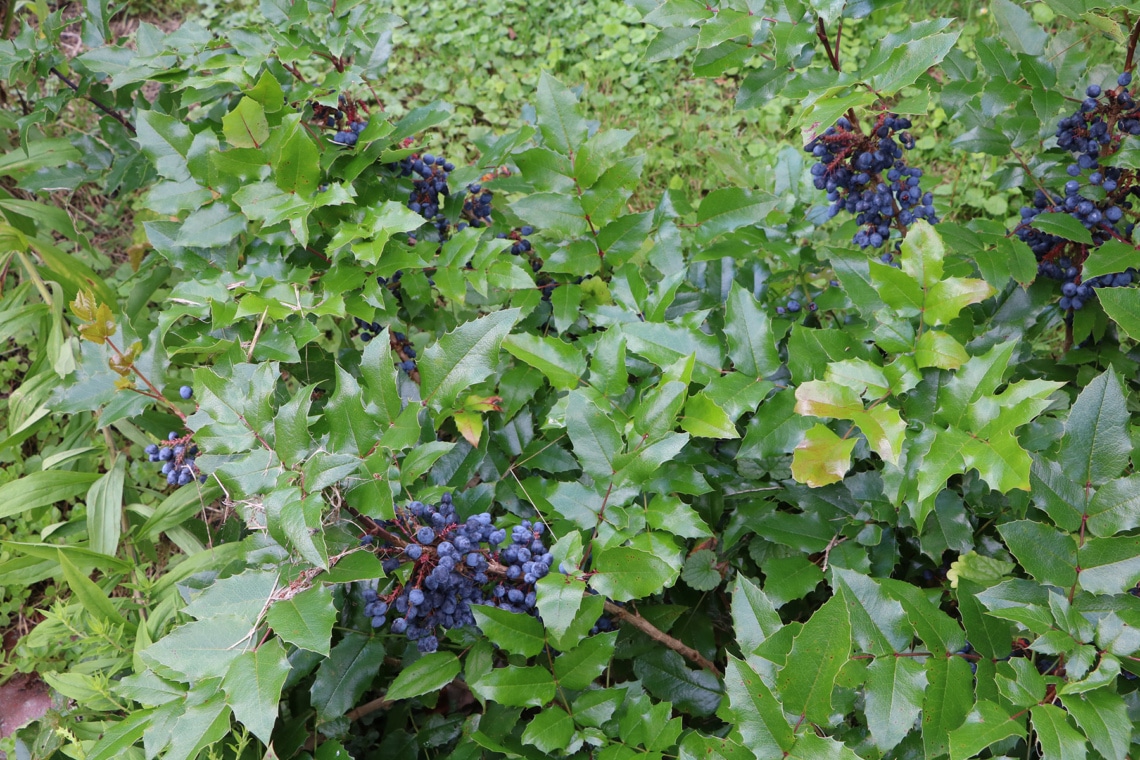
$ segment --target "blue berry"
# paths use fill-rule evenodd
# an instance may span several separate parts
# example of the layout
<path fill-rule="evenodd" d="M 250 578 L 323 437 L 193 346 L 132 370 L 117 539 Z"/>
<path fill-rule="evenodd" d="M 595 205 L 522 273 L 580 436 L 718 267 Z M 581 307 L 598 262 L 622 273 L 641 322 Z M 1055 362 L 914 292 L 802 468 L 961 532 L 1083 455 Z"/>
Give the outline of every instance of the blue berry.
<path fill-rule="evenodd" d="M 193 393 L 193 389 L 189 386 L 183 385 L 179 390 L 180 395 L 183 400 L 188 400 L 192 397 Z"/>
<path fill-rule="evenodd" d="M 417 541 L 422 544 L 430 544 L 435 538 L 435 533 L 431 527 L 424 526 L 419 529 L 416 534 Z"/>

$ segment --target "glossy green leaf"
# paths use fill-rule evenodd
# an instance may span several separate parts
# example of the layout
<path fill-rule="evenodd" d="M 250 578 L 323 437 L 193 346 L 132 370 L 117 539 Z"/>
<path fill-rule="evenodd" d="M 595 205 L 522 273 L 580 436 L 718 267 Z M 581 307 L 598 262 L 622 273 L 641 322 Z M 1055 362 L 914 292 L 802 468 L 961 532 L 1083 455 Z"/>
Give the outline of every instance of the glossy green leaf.
<path fill-rule="evenodd" d="M 437 652 L 424 655 L 400 671 L 389 687 L 385 697 L 392 701 L 411 698 L 438 691 L 451 682 L 459 675 L 461 668 L 458 658 L 452 652 Z"/>
<path fill-rule="evenodd" d="M 110 470 L 92 484 L 87 493 L 87 527 L 91 550 L 112 556 L 116 554 L 123 523 L 123 490 L 126 472 L 126 456 L 118 456 Z"/>
<path fill-rule="evenodd" d="M 856 443 L 854 438 L 843 440 L 823 424 L 816 424 L 804 434 L 804 438 L 795 448 L 792 464 L 792 474 L 797 481 L 813 487 L 817 487 L 841 481 L 850 467 L 850 458 Z"/>
<path fill-rule="evenodd" d="M 726 304 L 725 334 L 728 342 L 728 353 L 736 370 L 754 377 L 765 377 L 777 371 L 781 363 L 776 347 L 769 316 L 745 290 L 734 282 Z"/>
<path fill-rule="evenodd" d="M 515 357 L 543 373 L 555 388 L 569 390 L 577 387 L 580 379 L 585 375 L 587 365 L 586 360 L 581 351 L 571 344 L 559 339 L 526 334 L 508 335 L 503 342 L 503 348 Z"/>
<path fill-rule="evenodd" d="M 557 656 L 554 660 L 553 670 L 555 679 L 562 688 L 576 690 L 585 689 L 599 677 L 609 665 L 613 655 L 617 632 L 612 632 L 588 636 L 574 648 Z"/>
<path fill-rule="evenodd" d="M 534 746 L 539 752 L 548 753 L 562 753 L 569 745 L 574 733 L 574 721 L 561 707 L 553 706 L 540 712 L 532 718 L 521 737 L 522 743 Z"/>
<path fill-rule="evenodd" d="M 868 676 L 866 684 L 866 706 L 867 724 L 876 747 L 887 752 L 898 745 L 916 724 L 922 707 L 923 694 L 927 684 L 927 677 L 923 664 L 916 659 L 887 656 L 875 659 L 868 668 Z"/>
<path fill-rule="evenodd" d="M 1097 296 L 1105 312 L 1132 340 L 1140 340 L 1140 299 L 1135 288 L 1104 288 L 1097 291 Z"/>
<path fill-rule="evenodd" d="M 784 714 L 783 708 L 765 683 L 745 661 L 729 656 L 725 676 L 725 687 L 728 695 L 730 708 L 746 745 L 753 751 L 759 760 L 782 757 L 796 743 L 793 731 Z"/>
<path fill-rule="evenodd" d="M 541 652 L 546 643 L 542 625 L 535 617 L 521 613 L 515 613 L 485 605 L 472 605 L 471 610 L 475 616 L 479 629 L 498 646 L 508 651 L 531 657 Z"/>
<path fill-rule="evenodd" d="M 1067 475 L 1080 486 L 1090 485 L 1098 486 L 1118 476 L 1127 464 L 1131 450 L 1131 443 L 1126 430 L 1128 416 L 1121 384 L 1114 371 L 1109 370 L 1096 377 L 1084 387 L 1070 411 L 1061 447 L 1060 462 Z"/>
<path fill-rule="evenodd" d="M 339 718 L 352 708 L 372 682 L 384 658 L 385 650 L 381 640 L 353 632 L 347 634 L 331 651 L 327 659 L 321 662 L 310 690 L 311 703 L 321 717 L 326 720 Z"/>
<path fill-rule="evenodd" d="M 239 148 L 260 148 L 269 138 L 269 127 L 262 104 L 249 97 L 243 97 L 238 101 L 236 106 L 222 118 L 223 132 L 227 141 L 233 146 Z"/>
<path fill-rule="evenodd" d="M 832 694 L 840 671 L 846 663 L 853 647 L 851 623 L 847 609 L 839 597 L 833 597 L 814 613 L 795 638 L 787 663 L 777 676 L 777 686 L 785 708 L 790 712 L 803 715 L 812 722 L 826 723 L 832 711 Z"/>
<path fill-rule="evenodd" d="M 1067 588 L 1076 582 L 1077 545 L 1073 537 L 1041 523 L 1027 520 L 1004 523 L 998 529 L 1010 550 L 1026 571 L 1040 582 Z"/>
<path fill-rule="evenodd" d="M 962 725 L 952 731 L 949 736 L 950 760 L 963 760 L 979 753 L 987 747 L 1003 739 L 1025 733 L 1024 725 L 1013 719 L 1009 711 L 995 703 L 985 700 L 980 700 L 966 717 Z"/>
<path fill-rule="evenodd" d="M 437 342 L 426 348 L 418 364 L 422 380 L 421 393 L 426 402 L 435 410 L 449 408 L 466 388 L 487 378 L 497 364 L 500 345 L 519 315 L 517 308 L 497 312 L 463 324 L 445 335 Z"/>
<path fill-rule="evenodd" d="M 478 695 L 506 706 L 531 707 L 540 707 L 546 704 L 554 697 L 556 685 L 549 671 L 541 667 L 528 667 L 508 666 L 495 669 L 472 684 L 472 690 Z"/>
<path fill-rule="evenodd" d="M 677 572 L 663 560 L 653 554 L 633 548 L 617 547 L 600 552 L 596 558 L 594 568 L 596 572 L 590 579 L 590 586 L 600 594 L 613 600 L 622 602 L 645 597 L 661 591 L 676 580 Z"/>

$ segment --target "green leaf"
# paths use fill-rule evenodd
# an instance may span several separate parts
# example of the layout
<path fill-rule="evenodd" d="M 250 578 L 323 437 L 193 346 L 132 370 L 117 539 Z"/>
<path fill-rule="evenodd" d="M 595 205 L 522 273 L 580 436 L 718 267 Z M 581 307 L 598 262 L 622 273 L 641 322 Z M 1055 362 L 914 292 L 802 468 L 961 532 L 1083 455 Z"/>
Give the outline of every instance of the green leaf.
<path fill-rule="evenodd" d="M 274 602 L 267 615 L 267 622 L 274 631 L 286 641 L 299 647 L 328 657 L 332 628 L 336 619 L 336 612 L 330 591 L 322 585 L 313 587 L 289 598 Z"/>
<path fill-rule="evenodd" d="M 993 702 L 986 700 L 979 700 L 972 711 L 967 715 L 962 725 L 950 732 L 949 738 L 950 756 L 951 760 L 963 760 L 974 756 L 991 745 L 1008 737 L 1021 735 L 1025 733 L 1024 725 L 1012 719 L 1010 712 Z"/>
<path fill-rule="evenodd" d="M 978 279 L 951 277 L 934 284 L 927 292 L 925 302 L 926 306 L 925 315 L 928 322 L 935 326 L 949 323 L 958 316 L 962 309 L 971 304 L 979 303 L 997 292 L 993 287 L 983 280 Z"/>
<path fill-rule="evenodd" d="M 341 717 L 353 707 L 371 684 L 384 659 L 385 649 L 381 641 L 355 632 L 349 632 L 331 651 L 328 658 L 320 663 L 310 690 L 311 703 L 323 720 L 332 720 Z"/>
<path fill-rule="evenodd" d="M 269 138 L 269 127 L 262 104 L 249 97 L 242 97 L 234 108 L 222 118 L 223 133 L 230 144 L 237 148 L 260 148 Z"/>
<path fill-rule="evenodd" d="M 287 467 L 292 467 L 304 459 L 310 448 L 311 440 L 308 431 L 308 415 L 314 384 L 299 389 L 291 400 L 279 408 L 274 418 L 274 449 Z"/>
<path fill-rule="evenodd" d="M 738 371 L 754 377 L 768 376 L 779 370 L 781 363 L 776 347 L 769 316 L 744 288 L 734 282 L 726 304 L 726 319 L 724 329 L 728 344 L 728 353 Z"/>
<path fill-rule="evenodd" d="M 583 581 L 556 573 L 551 573 L 539 580 L 536 586 L 536 606 L 542 618 L 543 624 L 553 638 L 560 639 L 569 629 L 582 605 L 586 585 Z"/>
<path fill-rule="evenodd" d="M 1120 382 L 1114 371 L 1109 369 L 1087 384 L 1071 408 L 1061 443 L 1060 462 L 1067 475 L 1080 486 L 1098 486 L 1118 476 L 1127 464 L 1131 450 L 1131 442 L 1127 430 L 1129 418 Z"/>
<path fill-rule="evenodd" d="M 1075 218 L 1068 213 L 1060 212 L 1046 212 L 1038 215 L 1031 221 L 1031 226 L 1043 232 L 1060 237 L 1067 240 L 1092 246 L 1093 244 L 1091 233 Z"/>
<path fill-rule="evenodd" d="M 922 663 L 913 658 L 885 656 L 875 659 L 868 668 L 866 687 L 866 708 L 867 726 L 876 747 L 885 753 L 897 746 L 915 725 L 922 708 L 922 697 L 927 685 L 927 675 Z"/>
<path fill-rule="evenodd" d="M 614 601 L 623 602 L 646 597 L 661 591 L 676 579 L 677 572 L 663 560 L 653 554 L 628 547 L 614 547 L 601 552 L 596 557 L 594 568 L 595 572 L 590 579 L 590 586 L 603 596 L 608 597 Z"/>
<path fill-rule="evenodd" d="M 461 325 L 425 350 L 419 362 L 421 378 L 421 393 L 427 404 L 437 411 L 452 406 L 461 392 L 491 375 L 498 361 L 500 345 L 519 316 L 518 308 L 496 312 Z"/>
<path fill-rule="evenodd" d="M 1094 535 L 1100 537 L 1108 537 L 1140 526 L 1140 475 L 1134 474 L 1127 477 L 1109 481 L 1096 490 L 1086 510 L 1088 530 Z"/>
<path fill-rule="evenodd" d="M 892 95 L 912 84 L 926 71 L 939 63 L 953 47 L 960 33 L 956 31 L 951 33 L 942 33 L 908 41 L 896 47 L 883 46 L 892 51 L 884 64 L 862 73 L 863 78 L 870 75 L 872 89 L 883 95 Z"/>
<path fill-rule="evenodd" d="M 923 698 L 921 733 L 927 759 L 931 760 L 947 754 L 950 750 L 949 738 L 951 731 L 961 725 L 974 702 L 973 679 L 970 667 L 965 660 L 959 657 L 930 657 L 926 662 L 928 685 Z"/>
<path fill-rule="evenodd" d="M 531 657 L 542 651 L 546 643 L 542 623 L 532 616 L 521 613 L 515 613 L 485 605 L 472 605 L 471 609 L 482 632 L 496 645 L 508 651 Z"/>
<path fill-rule="evenodd" d="M 773 604 L 759 587 L 743 575 L 737 575 L 732 596 L 732 614 L 734 631 L 742 651 L 746 656 L 750 654 L 767 639 L 777 633 L 784 626 Z"/>
<path fill-rule="evenodd" d="M 149 664 L 163 666 L 191 681 L 222 677 L 236 658 L 244 652 L 254 647 L 256 630 L 244 619 L 233 615 L 218 615 L 205 620 L 195 621 L 178 627 L 143 651 L 140 656 Z"/>
<path fill-rule="evenodd" d="M 805 716 L 811 722 L 825 724 L 829 721 L 832 710 L 832 694 L 840 671 L 847 662 L 853 646 L 851 623 L 847 608 L 839 597 L 834 596 L 816 611 L 795 637 L 787 663 L 777 676 L 777 687 L 787 711 Z"/>
<path fill-rule="evenodd" d="M 573 719 L 561 707 L 551 706 L 535 715 L 522 733 L 521 740 L 524 744 L 534 745 L 541 753 L 552 754 L 560 754 L 567 749 L 574 734 L 575 729 Z"/>
<path fill-rule="evenodd" d="M 152 109 L 139 110 L 135 123 L 137 130 L 136 138 L 144 155 L 148 158 L 160 175 L 177 183 L 191 179 L 186 158 L 194 138 L 183 120 L 164 114 Z"/>
<path fill-rule="evenodd" d="M 715 675 L 705 670 L 696 670 L 689 668 L 684 658 L 672 650 L 658 647 L 634 659 L 634 671 L 649 692 L 660 699 L 668 699 L 680 710 L 699 716 L 707 716 L 713 714 L 722 700 L 723 688 Z"/>
<path fill-rule="evenodd" d="M 1008 0 L 995 0 L 990 7 L 1001 34 L 1001 38 L 1006 41 L 1014 52 L 1036 56 L 1041 55 L 1049 38 L 1047 34 L 1034 22 L 1032 16 L 1020 6 Z"/>
<path fill-rule="evenodd" d="M 859 649 L 883 657 L 905 650 L 912 640 L 914 633 L 913 626 L 906 621 L 907 614 L 901 602 L 891 598 L 879 583 L 865 575 L 854 571 L 840 568 L 832 568 L 833 585 L 847 608 L 852 627 L 854 642 Z"/>
<path fill-rule="evenodd" d="M 112 556 L 116 554 L 123 523 L 123 489 L 125 478 L 127 456 L 118 456 L 110 470 L 92 484 L 87 494 L 87 525 L 89 540 L 89 547 L 94 551 Z"/>
<path fill-rule="evenodd" d="M 252 651 L 244 652 L 231 663 L 221 684 L 236 718 L 265 744 L 269 745 L 273 728 L 276 722 L 282 689 L 291 669 L 285 650 L 279 639 L 274 638 Z"/>
<path fill-rule="evenodd" d="M 285 192 L 293 194 L 306 201 L 314 196 L 318 189 L 321 176 L 320 165 L 320 151 L 306 130 L 295 122 L 272 159 L 274 172 L 273 177 L 278 187 Z"/>
<path fill-rule="evenodd" d="M 1136 288 L 1102 288 L 1097 290 L 1097 296 L 1106 313 L 1132 340 L 1140 341 L 1140 296 Z"/>
<path fill-rule="evenodd" d="M 617 632 L 613 632 L 588 636 L 574 648 L 557 656 L 554 661 L 554 676 L 561 688 L 574 690 L 585 689 L 599 677 L 610 663 L 616 642 Z"/>
<path fill-rule="evenodd" d="M 684 582 L 692 588 L 698 591 L 708 591 L 716 588 L 723 580 L 721 573 L 717 568 L 717 555 L 709 549 L 702 549 L 691 554 L 686 558 L 681 577 Z"/>
<path fill-rule="evenodd" d="M 1012 553 L 1028 573 L 1042 583 L 1068 588 L 1076 582 L 1077 545 L 1072 536 L 1040 523 L 1028 520 L 1007 522 L 997 528 Z"/>
<path fill-rule="evenodd" d="M 796 740 L 792 728 L 784 716 L 783 708 L 758 674 L 744 661 L 729 655 L 725 673 L 725 687 L 729 701 L 730 711 L 745 743 L 755 754 L 759 760 L 781 757 L 792 748 Z"/>
<path fill-rule="evenodd" d="M 802 441 L 795 447 L 792 464 L 792 473 L 795 480 L 813 487 L 818 487 L 838 482 L 843 479 L 850 467 L 850 458 L 857 441 L 853 438 L 843 440 L 823 424 L 817 424 L 806 432 Z"/>
<path fill-rule="evenodd" d="M 743 188 L 725 188 L 712 191 L 702 199 L 697 215 L 700 239 L 707 242 L 718 236 L 744 226 L 761 224 L 770 211 L 776 207 L 779 200 L 767 194 L 755 193 Z"/>
<path fill-rule="evenodd" d="M 814 589 L 824 578 L 822 570 L 804 556 L 769 559 L 764 566 L 766 580 L 763 591 L 775 606 L 780 607 L 791 601 L 803 598 Z"/>
<path fill-rule="evenodd" d="M 1082 760 L 1088 756 L 1088 750 L 1084 736 L 1068 723 L 1065 711 L 1051 704 L 1034 705 L 1030 710 L 1033 729 L 1042 748 L 1042 757 L 1052 760 Z"/>
<path fill-rule="evenodd" d="M 1140 268 L 1140 250 L 1131 244 L 1116 240 L 1110 240 L 1091 250 L 1088 257 L 1082 265 L 1082 279 L 1086 280 L 1103 274 L 1118 273 L 1124 272 L 1130 268 Z"/>
<path fill-rule="evenodd" d="M 120 757 L 142 738 L 145 730 L 150 726 L 153 710 L 146 709 L 132 711 L 127 717 L 105 729 L 99 739 L 87 752 L 86 756 L 87 760 L 113 760 L 113 758 Z"/>
<path fill-rule="evenodd" d="M 544 139 L 546 146 L 563 155 L 569 155 L 578 148 L 587 135 L 587 127 L 585 119 L 578 113 L 578 100 L 565 85 L 544 70 L 538 81 L 536 109 L 538 125 Z"/>
<path fill-rule="evenodd" d="M 71 562 L 63 551 L 58 551 L 58 559 L 65 581 L 75 597 L 87 612 L 107 624 L 130 627 L 106 594 Z"/>
<path fill-rule="evenodd" d="M 569 396 L 566 413 L 566 427 L 576 457 L 586 472 L 596 479 L 608 481 L 616 470 L 615 459 L 623 447 L 622 435 L 612 417 L 583 391 L 574 391 Z"/>
<path fill-rule="evenodd" d="M 411 664 L 403 668 L 389 686 L 385 698 L 391 701 L 411 698 L 438 691 L 451 682 L 459 675 L 461 668 L 458 658 L 451 652 L 436 652 L 424 655 Z"/>
<path fill-rule="evenodd" d="M 557 390 L 571 390 L 577 387 L 581 377 L 585 374 L 587 366 L 585 357 L 580 350 L 573 345 L 557 338 L 544 337 L 531 334 L 508 335 L 503 342 L 503 348 L 512 355 L 543 373 Z"/>
<path fill-rule="evenodd" d="M 1079 578 L 1081 587 L 1094 594 L 1111 594 L 1124 593 L 1131 587 L 1140 582 L 1140 537 L 1130 536 L 1126 537 L 1098 538 L 1089 539 L 1078 551 L 1078 561 L 1082 569 Z"/>
<path fill-rule="evenodd" d="M 0 486 L 0 518 L 6 517 L 73 498 L 86 490 L 102 476 L 96 473 L 65 471 L 43 471 L 29 474 Z"/>
<path fill-rule="evenodd" d="M 192 598 L 182 611 L 187 614 L 201 620 L 221 614 L 237 616 L 245 620 L 251 628 L 258 623 L 265 610 L 266 606 L 277 587 L 278 575 L 277 570 L 263 571 L 250 569 L 238 574 L 219 579 Z"/>
<path fill-rule="evenodd" d="M 1107 760 L 1125 760 L 1128 754 L 1133 725 L 1122 697 L 1117 693 L 1104 689 L 1097 689 L 1081 694 L 1061 695 L 1062 703 L 1097 752 Z"/>
<path fill-rule="evenodd" d="M 555 683 L 549 671 L 540 667 L 528 667 L 509 666 L 495 669 L 470 685 L 476 695 L 506 706 L 529 707 L 542 707 L 553 699 L 556 689 Z"/>
<path fill-rule="evenodd" d="M 681 428 L 695 437 L 721 439 L 734 439 L 740 437 L 733 421 L 721 407 L 704 393 L 698 393 L 686 399 L 683 415 L 680 422 Z"/>

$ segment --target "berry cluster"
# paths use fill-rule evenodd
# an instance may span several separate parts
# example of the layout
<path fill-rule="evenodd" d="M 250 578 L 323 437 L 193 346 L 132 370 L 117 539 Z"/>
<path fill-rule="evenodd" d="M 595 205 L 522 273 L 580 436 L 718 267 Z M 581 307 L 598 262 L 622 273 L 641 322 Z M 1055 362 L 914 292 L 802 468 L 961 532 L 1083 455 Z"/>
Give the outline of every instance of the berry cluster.
<path fill-rule="evenodd" d="M 1130 197 L 1140 195 L 1134 172 L 1116 167 L 1102 167 L 1101 162 L 1119 150 L 1122 140 L 1128 136 L 1140 135 L 1140 108 L 1129 91 L 1132 75 L 1126 72 L 1118 77 L 1116 88 L 1105 90 L 1099 85 L 1090 85 L 1078 110 L 1058 122 L 1056 137 L 1058 146 L 1070 152 L 1076 158 L 1065 170 L 1071 178 L 1065 183 L 1063 195 L 1036 190 L 1033 205 L 1021 209 L 1021 222 L 1015 230 L 1017 237 L 1026 243 L 1038 260 L 1038 275 L 1061 281 L 1060 307 L 1066 311 L 1079 310 L 1094 297 L 1096 288 L 1129 286 L 1136 280 L 1136 270 L 1131 270 L 1082 280 L 1081 268 L 1090 250 L 1112 239 L 1129 240 L 1135 225 L 1124 222 L 1125 213 L 1133 207 Z M 1077 243 L 1030 226 L 1041 213 L 1068 213 L 1090 231 L 1092 245 Z"/>
<path fill-rule="evenodd" d="M 893 114 L 881 113 L 869 134 L 862 133 L 844 116 L 803 148 L 819 161 L 810 168 L 815 187 L 826 192 L 831 205 L 828 213 L 833 217 L 843 210 L 854 214 L 861 228 L 852 238 L 862 248 L 883 246 L 889 238 L 892 224 L 898 227 L 901 233 L 918 218 L 937 223 L 931 194 L 922 192 L 920 185 L 923 170 L 906 166 L 903 150 L 914 148 L 914 139 L 906 130 L 912 126 L 910 120 Z"/>
<path fill-rule="evenodd" d="M 533 272 L 538 273 L 541 269 L 544 262 L 537 254 L 527 236 L 534 234 L 534 228 L 530 225 L 525 225 L 506 233 L 499 233 L 496 238 L 509 240 L 513 243 L 508 251 L 512 255 L 527 258 Z"/>
<path fill-rule="evenodd" d="M 149 444 L 144 450 L 150 462 L 162 463 L 161 471 L 169 485 L 184 486 L 196 479 L 204 483 L 207 477 L 200 472 L 195 462 L 198 451 L 197 446 L 189 444 L 190 436 L 179 437 L 176 432 L 169 432 L 167 441 L 157 444 Z M 183 386 L 182 391 L 190 390 L 188 386 Z M 183 398 L 189 398 L 189 394 L 183 393 Z"/>
<path fill-rule="evenodd" d="M 459 224 L 469 223 L 472 227 L 479 228 L 491 225 L 491 219 L 493 194 L 491 190 L 484 188 L 478 183 L 470 183 L 466 189 L 467 193 L 463 203 L 462 216 L 466 221 Z M 458 229 L 463 229 L 463 226 L 458 226 Z"/>
<path fill-rule="evenodd" d="M 395 519 L 376 532 L 391 540 L 376 549 L 384 558 L 383 569 L 391 574 L 408 561 L 413 565 L 407 581 L 382 595 L 371 589 L 364 591 L 365 611 L 374 629 L 384 626 L 392 616 L 390 630 L 415 641 L 420 652 L 433 652 L 439 647 L 438 630 L 476 624 L 470 604 L 487 604 L 515 612 L 534 614 L 535 598 L 534 583 L 549 572 L 552 557 L 542 542 L 543 526 L 523 521 L 511 531 L 511 543 L 501 550 L 497 548 L 508 538 L 506 529 L 496 528 L 489 512 L 475 515 L 460 523 L 450 495 L 444 493 L 437 507 L 414 500 L 405 508 L 398 508 Z M 374 544 L 371 532 L 361 542 Z"/>
<path fill-rule="evenodd" d="M 313 112 L 313 121 L 325 129 L 335 130 L 332 142 L 350 147 L 356 144 L 360 135 L 368 125 L 367 106 L 340 93 L 338 97 L 338 107 L 334 108 L 312 101 L 309 104 Z"/>
<path fill-rule="evenodd" d="M 409 209 L 430 221 L 439 221 L 443 199 L 450 196 L 450 189 L 447 183 L 450 172 L 454 171 L 455 166 L 442 157 L 437 157 L 429 153 L 420 155 L 414 154 L 401 162 L 401 174 L 407 168 L 405 176 L 416 175 L 407 205 Z"/>
<path fill-rule="evenodd" d="M 417 352 L 414 346 L 403 332 L 391 332 L 389 338 L 390 346 L 397 355 L 398 360 L 397 366 L 410 374 L 416 370 L 416 362 Z M 368 322 L 358 317 L 353 317 L 360 332 L 360 339 L 366 343 L 376 338 L 384 327 L 377 321 Z"/>

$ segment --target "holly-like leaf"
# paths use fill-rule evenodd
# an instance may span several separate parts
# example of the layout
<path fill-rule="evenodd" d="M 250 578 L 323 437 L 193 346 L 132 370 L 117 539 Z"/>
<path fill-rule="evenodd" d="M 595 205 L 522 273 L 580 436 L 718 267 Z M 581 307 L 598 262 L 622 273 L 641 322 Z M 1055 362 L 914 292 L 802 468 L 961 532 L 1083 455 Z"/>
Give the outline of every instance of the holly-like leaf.
<path fill-rule="evenodd" d="M 288 599 L 275 602 L 270 608 L 267 617 L 267 622 L 282 639 L 299 647 L 328 657 L 333 624 L 337 617 L 330 590 L 323 586 L 315 586 Z"/>
<path fill-rule="evenodd" d="M 310 690 L 311 703 L 321 717 L 326 720 L 336 719 L 344 715 L 359 699 L 372 682 L 384 658 L 385 649 L 381 640 L 350 631 L 331 651 L 328 658 L 321 662 Z"/>
<path fill-rule="evenodd" d="M 421 393 L 426 403 L 435 410 L 452 407 L 461 392 L 469 387 L 484 380 L 493 372 L 498 360 L 500 345 L 519 316 L 518 308 L 496 312 L 461 325 L 424 350 L 419 366 L 421 378 Z"/>
<path fill-rule="evenodd" d="M 897 746 L 915 725 L 922 707 L 923 694 L 927 686 L 927 675 L 923 666 L 917 659 L 887 656 L 875 659 L 868 668 L 868 676 L 866 684 L 866 712 L 868 729 L 876 747 L 885 752 Z"/>
<path fill-rule="evenodd" d="M 797 481 L 813 487 L 818 487 L 841 481 L 850 467 L 850 458 L 856 443 L 855 439 L 842 439 L 823 424 L 817 424 L 806 432 L 802 441 L 795 447 L 792 464 L 792 474 Z"/>
<path fill-rule="evenodd" d="M 291 669 L 285 650 L 278 638 L 274 638 L 252 651 L 245 652 L 232 662 L 222 682 L 222 689 L 226 692 L 227 700 L 236 718 L 264 743 L 268 746 L 277 716 L 282 689 Z"/>
<path fill-rule="evenodd" d="M 1042 583 L 1068 588 L 1076 582 L 1077 544 L 1073 537 L 1044 524 L 1028 520 L 1021 520 L 1004 523 L 998 529 L 1010 550 L 1027 572 Z"/>
<path fill-rule="evenodd" d="M 847 608 L 838 596 L 834 596 L 816 611 L 795 637 L 787 663 L 777 676 L 777 684 L 785 709 L 795 714 L 802 714 L 810 722 L 827 723 L 833 709 L 832 696 L 840 671 L 847 662 L 853 646 L 851 624 Z"/>
<path fill-rule="evenodd" d="M 986 700 L 980 700 L 966 717 L 961 726 L 950 732 L 949 738 L 950 756 L 951 760 L 963 760 L 974 756 L 989 746 L 1005 738 L 1024 734 L 1024 720 L 1013 720 L 1011 712 L 993 702 Z"/>
<path fill-rule="evenodd" d="M 515 613 L 485 605 L 472 605 L 471 609 L 481 630 L 496 645 L 510 652 L 515 652 L 529 657 L 538 654 L 546 644 L 542 623 L 532 616 L 521 613 Z"/>
<path fill-rule="evenodd" d="M 792 728 L 785 717 L 782 706 L 758 674 L 744 661 L 729 655 L 725 675 L 725 687 L 729 700 L 729 708 L 745 743 L 760 760 L 780 758 L 793 747 L 796 741 Z"/>
<path fill-rule="evenodd" d="M 567 749 L 573 736 L 575 728 L 573 719 L 560 706 L 550 706 L 533 717 L 521 736 L 521 741 L 525 744 L 533 745 L 539 752 L 550 754 L 560 754 Z"/>
<path fill-rule="evenodd" d="M 1060 461 L 1067 475 L 1079 485 L 1098 486 L 1118 476 L 1127 464 L 1131 450 L 1131 441 L 1127 433 L 1128 416 L 1121 384 L 1115 372 L 1110 369 L 1088 383 L 1071 408 L 1061 443 Z"/>
<path fill-rule="evenodd" d="M 438 691 L 452 681 L 459 675 L 461 668 L 458 658 L 451 652 L 436 652 L 424 655 L 410 665 L 402 669 L 392 682 L 385 696 L 389 700 L 406 699 Z"/>

